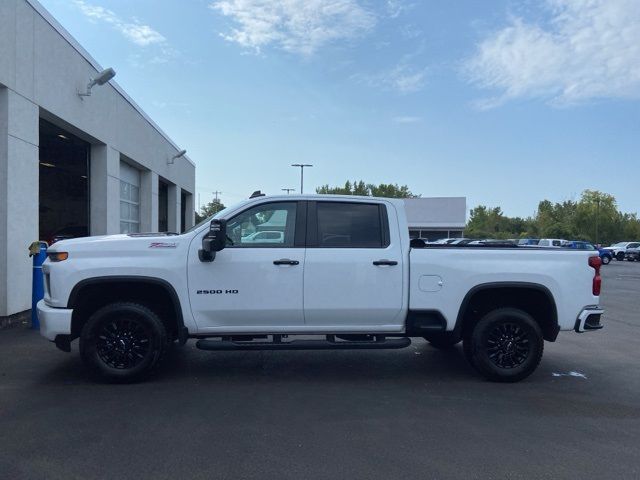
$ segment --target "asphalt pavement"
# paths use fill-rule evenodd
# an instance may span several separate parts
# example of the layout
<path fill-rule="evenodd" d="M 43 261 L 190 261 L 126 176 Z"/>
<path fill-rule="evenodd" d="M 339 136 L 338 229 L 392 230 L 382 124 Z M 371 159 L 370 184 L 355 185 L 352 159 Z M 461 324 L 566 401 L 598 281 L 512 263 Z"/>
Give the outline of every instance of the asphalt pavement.
<path fill-rule="evenodd" d="M 72 354 L 62 353 L 35 332 L 21 327 L 0 331 L 0 479 L 136 478 L 213 479 L 494 479 L 638 479 L 640 470 L 640 263 L 613 262 L 604 268 L 602 303 L 607 309 L 603 331 L 581 334 L 562 332 L 555 344 L 546 343 L 541 367 L 525 381 L 515 384 L 494 384 L 481 379 L 463 359 L 461 348 L 446 352 L 436 350 L 420 339 L 404 350 L 367 351 L 209 352 L 197 350 L 193 341 L 171 352 L 162 369 L 148 382 L 129 385 L 100 384 L 84 371 L 74 341 Z"/>

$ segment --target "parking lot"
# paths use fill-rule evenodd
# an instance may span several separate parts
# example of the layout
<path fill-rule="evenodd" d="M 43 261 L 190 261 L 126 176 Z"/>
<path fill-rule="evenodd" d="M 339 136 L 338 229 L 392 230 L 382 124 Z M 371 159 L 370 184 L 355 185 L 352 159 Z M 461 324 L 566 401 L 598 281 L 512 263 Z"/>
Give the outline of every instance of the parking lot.
<path fill-rule="evenodd" d="M 210 479 L 391 478 L 640 478 L 640 301 L 640 263 L 614 262 L 604 268 L 603 304 L 607 310 L 604 330 L 590 334 L 561 333 L 556 343 L 547 345 L 542 364 L 535 374 L 519 384 L 492 384 L 480 378 L 463 359 L 460 348 L 445 353 L 417 340 L 407 349 L 394 351 L 208 352 L 197 350 L 192 342 L 172 352 L 160 372 L 149 382 L 130 385 L 108 385 L 94 382 L 83 370 L 75 342 L 71 355 L 59 351 L 33 331 L 18 326 L 0 333 L 0 477 L 10 479 L 33 478 L 204 478 Z"/>

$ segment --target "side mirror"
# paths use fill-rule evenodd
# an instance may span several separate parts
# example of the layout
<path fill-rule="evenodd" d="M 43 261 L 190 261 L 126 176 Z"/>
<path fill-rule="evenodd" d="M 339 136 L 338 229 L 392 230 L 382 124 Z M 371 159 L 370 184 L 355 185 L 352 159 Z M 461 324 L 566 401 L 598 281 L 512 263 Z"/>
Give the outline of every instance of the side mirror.
<path fill-rule="evenodd" d="M 215 258 L 216 252 L 225 248 L 227 235 L 226 232 L 226 220 L 222 219 L 215 219 L 211 221 L 209 232 L 202 238 L 202 247 L 199 251 L 199 257 L 202 262 L 212 262 Z"/>

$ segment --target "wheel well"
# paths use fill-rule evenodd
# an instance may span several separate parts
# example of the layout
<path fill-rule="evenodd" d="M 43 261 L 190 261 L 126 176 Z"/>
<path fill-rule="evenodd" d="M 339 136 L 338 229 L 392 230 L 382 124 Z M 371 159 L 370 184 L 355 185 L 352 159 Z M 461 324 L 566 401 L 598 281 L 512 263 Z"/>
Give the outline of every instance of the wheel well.
<path fill-rule="evenodd" d="M 516 308 L 527 312 L 539 325 L 543 333 L 544 339 L 550 341 L 555 341 L 559 331 L 556 306 L 554 301 L 549 291 L 541 287 L 525 286 L 512 286 L 508 287 L 488 287 L 470 293 L 461 308 L 457 323 L 461 326 L 461 333 L 464 338 L 472 331 L 473 327 L 484 315 L 498 308 Z"/>
<path fill-rule="evenodd" d="M 120 279 L 116 280 L 106 280 L 96 279 L 82 282 L 75 287 L 71 293 L 68 308 L 73 308 L 72 321 L 72 338 L 79 337 L 81 330 L 91 314 L 109 303 L 130 301 L 145 305 L 160 317 L 167 330 L 168 335 L 172 338 L 177 338 L 183 321 L 179 301 L 175 292 L 171 286 L 160 282 L 149 280 Z"/>

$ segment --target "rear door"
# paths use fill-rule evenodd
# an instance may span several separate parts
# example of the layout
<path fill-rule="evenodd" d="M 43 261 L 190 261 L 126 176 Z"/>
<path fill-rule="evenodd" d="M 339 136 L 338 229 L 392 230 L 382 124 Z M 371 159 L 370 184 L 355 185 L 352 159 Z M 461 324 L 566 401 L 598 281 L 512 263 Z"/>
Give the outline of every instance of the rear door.
<path fill-rule="evenodd" d="M 309 202 L 307 225 L 307 245 L 304 276 L 304 301 L 305 325 L 321 327 L 356 327 L 371 326 L 380 330 L 397 330 L 403 323 L 401 316 L 403 293 L 403 268 L 401 242 L 397 228 L 389 229 L 389 218 L 397 222 L 394 208 L 386 203 L 349 202 L 343 201 Z"/>
<path fill-rule="evenodd" d="M 191 245 L 188 276 L 191 306 L 200 332 L 225 326 L 225 331 L 263 331 L 275 327 L 294 327 L 304 325 L 303 308 L 303 272 L 304 268 L 305 202 L 286 201 L 255 204 L 227 220 L 227 243 L 224 249 L 218 252 L 213 262 L 199 262 L 198 254 L 202 239 L 196 239 Z"/>

